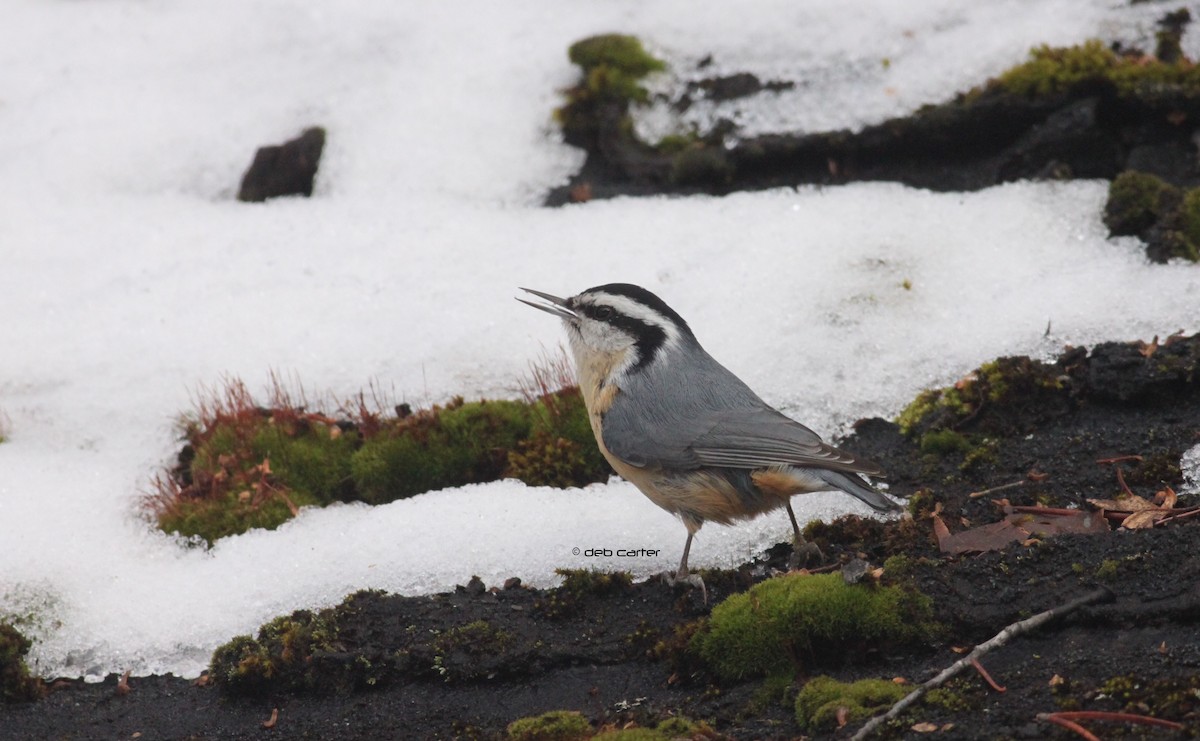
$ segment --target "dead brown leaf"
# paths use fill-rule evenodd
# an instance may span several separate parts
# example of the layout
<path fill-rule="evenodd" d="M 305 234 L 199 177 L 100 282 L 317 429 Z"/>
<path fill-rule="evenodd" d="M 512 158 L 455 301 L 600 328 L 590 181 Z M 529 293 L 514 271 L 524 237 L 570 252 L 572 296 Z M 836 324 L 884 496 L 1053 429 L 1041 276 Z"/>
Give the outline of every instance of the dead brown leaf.
<path fill-rule="evenodd" d="M 1002 520 L 956 533 L 943 535 L 939 533 L 937 519 L 934 524 L 940 551 L 952 555 L 999 550 L 1015 541 L 1031 544 L 1038 539 L 1065 533 L 1097 533 L 1109 531 L 1109 526 L 1101 513 L 1072 510 L 1050 510 L 1043 512 L 1017 512 L 1009 514 Z"/>
<path fill-rule="evenodd" d="M 1166 486 L 1165 489 L 1156 493 L 1153 500 L 1156 505 L 1166 509 L 1174 509 L 1178 501 L 1178 496 L 1171 486 Z"/>
<path fill-rule="evenodd" d="M 1153 527 L 1158 521 L 1166 517 L 1170 512 L 1170 510 L 1162 509 L 1152 509 L 1150 510 L 1144 510 L 1132 513 L 1122 521 L 1121 527 L 1127 529 L 1144 529 Z"/>
<path fill-rule="evenodd" d="M 919 733 L 929 733 L 939 731 L 939 726 L 930 722 L 919 722 L 911 726 L 910 730 Z"/>
<path fill-rule="evenodd" d="M 1153 503 L 1138 495 L 1134 494 L 1116 497 L 1115 499 L 1087 499 L 1088 502 L 1100 509 L 1119 512 L 1133 512 L 1156 509 Z"/>

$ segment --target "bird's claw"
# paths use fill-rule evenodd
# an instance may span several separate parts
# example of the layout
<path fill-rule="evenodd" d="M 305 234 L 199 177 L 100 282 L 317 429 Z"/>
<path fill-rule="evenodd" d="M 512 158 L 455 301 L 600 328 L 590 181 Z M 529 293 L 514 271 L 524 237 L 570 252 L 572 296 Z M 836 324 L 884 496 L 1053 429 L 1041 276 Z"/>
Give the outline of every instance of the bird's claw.
<path fill-rule="evenodd" d="M 825 557 L 820 548 L 815 543 L 799 540 L 793 544 L 793 551 L 788 561 L 788 569 L 793 570 L 805 567 L 811 563 L 824 563 Z"/>
<path fill-rule="evenodd" d="M 705 584 L 699 574 L 684 572 L 678 572 L 674 573 L 668 572 L 663 575 L 663 579 L 666 584 L 672 587 L 683 584 L 700 590 L 704 604 L 707 604 L 707 592 Z"/>

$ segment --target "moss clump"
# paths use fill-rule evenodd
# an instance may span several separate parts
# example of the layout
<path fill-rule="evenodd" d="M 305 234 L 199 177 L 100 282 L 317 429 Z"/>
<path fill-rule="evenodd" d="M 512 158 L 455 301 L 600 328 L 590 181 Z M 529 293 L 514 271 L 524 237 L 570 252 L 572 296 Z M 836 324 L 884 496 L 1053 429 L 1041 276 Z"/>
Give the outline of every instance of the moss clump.
<path fill-rule="evenodd" d="M 1029 61 L 1003 72 L 994 82 L 1009 93 L 1033 96 L 1042 96 L 1065 91 L 1083 82 L 1105 79 L 1121 63 L 1119 57 L 1099 40 L 1094 39 L 1073 47 L 1052 47 L 1043 45 L 1031 50 Z"/>
<path fill-rule="evenodd" d="M 665 69 L 665 63 L 647 53 L 636 37 L 618 34 L 605 34 L 582 39 L 568 49 L 568 58 L 583 70 L 583 81 L 566 92 L 567 103 L 554 112 L 568 142 L 588 148 L 597 141 L 601 128 L 615 121 L 617 129 L 632 139 L 632 124 L 628 116 L 628 107 L 633 103 L 646 101 L 649 94 L 639 81 L 652 72 Z"/>
<path fill-rule="evenodd" d="M 902 433 L 918 440 L 926 439 L 933 450 L 960 443 L 949 435 L 925 436 L 945 431 L 960 432 L 966 427 L 1004 435 L 1011 435 L 1023 431 L 1027 424 L 1026 418 L 1035 418 L 1052 412 L 1068 403 L 1066 390 L 1054 367 L 1026 357 L 1003 357 L 983 365 L 952 386 L 923 391 L 901 412 L 896 421 Z"/>
<path fill-rule="evenodd" d="M 1113 235 L 1138 235 L 1155 224 L 1162 215 L 1177 207 L 1179 200 L 1178 189 L 1154 175 L 1129 169 L 1115 177 L 1110 184 L 1104 215 L 1104 222 Z"/>
<path fill-rule="evenodd" d="M 1087 84 L 1111 86 L 1119 95 L 1127 97 L 1154 98 L 1167 94 L 1194 94 L 1200 91 L 1200 73 L 1186 58 L 1167 60 L 1118 54 L 1098 40 L 1092 39 L 1080 45 L 1065 47 L 1040 46 L 1032 50 L 1028 61 L 1008 70 L 989 83 L 989 87 L 1020 95 L 1043 96 L 1065 93 Z"/>
<path fill-rule="evenodd" d="M 1184 258 L 1193 262 L 1200 261 L 1200 188 L 1194 188 L 1186 191 L 1183 196 L 1180 216 L 1182 239 L 1178 244 L 1177 248 L 1171 256 Z"/>
<path fill-rule="evenodd" d="M 329 682 L 330 678 L 317 673 L 313 658 L 320 653 L 338 650 L 336 617 L 333 610 L 323 610 L 316 613 L 301 609 L 288 616 L 277 618 L 260 627 L 256 638 L 238 636 L 214 651 L 210 666 L 211 675 L 217 686 L 229 695 L 259 695 L 282 689 L 311 690 Z"/>
<path fill-rule="evenodd" d="M 364 441 L 351 458 L 349 468 L 357 496 L 368 503 L 380 504 L 435 489 L 497 479 L 505 472 L 509 452 L 517 447 L 518 442 L 528 437 L 532 428 L 530 405 L 508 401 L 484 401 L 467 403 L 458 398 L 445 407 L 423 412 Z"/>
<path fill-rule="evenodd" d="M 477 620 L 443 631 L 434 638 L 431 645 L 434 652 L 432 669 L 446 681 L 467 681 L 494 673 L 494 661 L 480 661 L 485 658 L 498 659 L 515 643 L 515 638 L 511 633 L 495 627 L 485 620 Z"/>
<path fill-rule="evenodd" d="M 297 691 L 346 692 L 356 688 L 373 686 L 387 677 L 394 667 L 391 661 L 376 661 L 360 654 L 349 658 L 345 646 L 339 636 L 340 625 L 361 608 L 362 600 L 379 597 L 382 593 L 364 589 L 348 596 L 338 606 L 318 611 L 301 610 L 276 618 L 261 626 L 255 637 L 245 635 L 236 637 L 216 649 L 210 663 L 210 675 L 216 685 L 224 694 L 236 696 L 257 696 L 280 691 Z"/>
<path fill-rule="evenodd" d="M 1120 675 L 1103 682 L 1090 694 L 1088 698 L 1106 710 L 1105 703 L 1112 703 L 1118 711 L 1146 715 L 1186 723 L 1200 713 L 1200 674 L 1166 678 L 1140 677 L 1133 675 Z"/>
<path fill-rule="evenodd" d="M 943 457 L 957 453 L 965 453 L 972 449 L 972 443 L 963 435 L 952 430 L 944 429 L 927 432 L 920 437 L 919 448 L 922 454 Z"/>
<path fill-rule="evenodd" d="M 42 682 L 30 674 L 24 659 L 32 645 L 30 641 L 8 622 L 0 623 L 0 699 L 5 703 L 16 703 L 33 701 L 43 697 L 44 689 Z"/>
<path fill-rule="evenodd" d="M 556 569 L 556 573 L 563 577 L 563 584 L 536 603 L 535 607 L 544 616 L 553 619 L 562 618 L 576 613 L 588 597 L 609 595 L 630 590 L 632 586 L 632 575 L 628 572 L 603 572 L 591 569 Z"/>
<path fill-rule="evenodd" d="M 810 732 L 825 732 L 837 729 L 839 710 L 845 708 L 845 719 L 850 722 L 861 721 L 885 710 L 909 693 L 909 688 L 881 679 L 866 679 L 851 683 L 840 682 L 827 676 L 818 676 L 807 682 L 797 695 L 795 703 L 795 718 L 803 730 Z"/>
<path fill-rule="evenodd" d="M 604 34 L 583 39 L 571 45 L 568 50 L 568 57 L 572 63 L 580 67 L 588 77 L 588 84 L 593 93 L 637 100 L 644 100 L 647 92 L 637 84 L 639 80 L 652 72 L 665 70 L 665 63 L 646 52 L 639 39 L 633 36 L 618 34 Z"/>
<path fill-rule="evenodd" d="M 464 401 L 458 397 L 448 404 L 414 412 L 400 405 L 394 418 L 367 411 L 360 400 L 357 413 L 341 412 L 342 420 L 308 410 L 277 387 L 269 407 L 256 404 L 242 383 L 235 381 L 212 399 L 199 401 L 197 412 L 182 423 L 185 444 L 176 467 L 158 480 L 158 490 L 145 501 L 161 529 L 211 542 L 255 528 L 273 529 L 297 514 L 300 508 L 350 500 L 380 504 L 434 489 L 514 477 L 532 485 L 579 486 L 606 479 L 612 472 L 595 443 L 585 407 L 577 386 L 555 388 L 549 384 L 565 379 L 570 370 L 558 370 L 554 379 L 544 370 L 536 394 L 531 391 L 526 401 Z"/>
<path fill-rule="evenodd" d="M 1113 236 L 1137 235 L 1151 244 L 1147 251 L 1154 260 L 1164 262 L 1175 257 L 1200 262 L 1200 188 L 1182 190 L 1151 174 L 1135 171 L 1126 171 L 1117 176 L 1110 185 L 1104 216 L 1104 221 Z"/>
<path fill-rule="evenodd" d="M 576 711 L 558 710 L 531 717 L 522 718 L 514 721 L 507 726 L 507 737 L 513 741 L 574 741 L 591 736 L 591 727 L 589 721 Z"/>
<path fill-rule="evenodd" d="M 611 474 L 611 468 L 600 453 L 593 434 L 584 403 L 576 386 L 566 390 L 542 395 L 532 409 L 532 430 L 528 438 L 518 442 L 516 449 L 508 454 L 506 475 L 536 486 L 570 487 L 606 480 Z"/>
<path fill-rule="evenodd" d="M 930 600 L 916 591 L 898 586 L 847 585 L 839 573 L 818 575 L 795 574 L 778 577 L 759 583 L 745 593 L 735 594 L 713 608 L 707 627 L 692 639 L 691 647 L 721 679 L 734 680 L 793 671 L 797 665 L 843 659 L 846 655 L 867 646 L 911 644 L 927 639 L 934 630 Z"/>
<path fill-rule="evenodd" d="M 715 732 L 708 724 L 691 720 L 683 717 L 676 716 L 662 721 L 652 728 L 636 727 L 607 731 L 592 737 L 597 740 L 610 741 L 673 741 L 677 739 L 698 739 L 715 737 Z"/>

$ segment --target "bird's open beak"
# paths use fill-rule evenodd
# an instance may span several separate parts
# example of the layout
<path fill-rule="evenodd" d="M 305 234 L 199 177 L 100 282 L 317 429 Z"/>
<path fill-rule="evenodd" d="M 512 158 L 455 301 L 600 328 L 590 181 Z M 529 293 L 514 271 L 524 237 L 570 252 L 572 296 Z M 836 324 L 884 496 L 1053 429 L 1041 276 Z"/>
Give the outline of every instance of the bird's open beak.
<path fill-rule="evenodd" d="M 515 299 L 536 309 L 544 311 L 560 318 L 573 320 L 577 318 L 576 313 L 567 307 L 565 299 L 550 294 L 535 290 L 526 288 L 520 289 L 534 295 L 548 302 L 548 305 L 530 302 L 520 298 Z"/>

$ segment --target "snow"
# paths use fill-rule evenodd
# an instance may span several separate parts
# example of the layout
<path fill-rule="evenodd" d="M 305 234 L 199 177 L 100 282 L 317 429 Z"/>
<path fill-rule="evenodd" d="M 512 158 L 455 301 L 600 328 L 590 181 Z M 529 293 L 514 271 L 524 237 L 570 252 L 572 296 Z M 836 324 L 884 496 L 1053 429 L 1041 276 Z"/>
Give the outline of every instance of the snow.
<path fill-rule="evenodd" d="M 672 63 L 677 84 L 710 52 L 717 69 L 804 80 L 794 92 L 764 95 L 745 117 L 746 130 L 858 127 L 944 99 L 1023 59 L 1032 45 L 1118 37 L 1146 43 L 1157 11 L 1075 0 L 916 3 L 761 0 L 729 12 L 682 1 L 550 3 L 290 3 L 262 0 L 161 3 L 8 1 L 0 36 L 0 407 L 9 439 L 0 446 L 0 615 L 18 616 L 36 641 L 30 660 L 41 675 L 100 678 L 110 672 L 199 674 L 214 647 L 280 613 L 332 604 L 361 587 L 418 595 L 450 589 L 477 574 L 493 586 L 514 575 L 535 586 L 555 583 L 555 567 L 627 568 L 640 578 L 675 566 L 684 528 L 622 481 L 567 492 L 503 482 L 430 493 L 381 507 L 343 506 L 307 511 L 275 532 L 251 532 L 200 551 L 150 528 L 137 511 L 140 497 L 177 450 L 174 422 L 200 388 L 237 375 L 258 392 L 272 370 L 299 378 L 313 394 L 346 399 L 373 382 L 418 406 L 459 395 L 513 396 L 529 361 L 563 340 L 556 322 L 513 301 L 519 285 L 565 295 L 617 279 L 644 284 L 682 313 L 709 350 L 769 400 L 828 436 L 861 416 L 893 416 L 920 388 L 952 380 L 998 354 L 1053 355 L 1064 346 L 1196 331 L 1200 276 L 1193 265 L 1148 265 L 1136 240 L 1109 240 L 1099 218 L 1105 183 L 1012 184 L 973 194 L 936 194 L 884 183 L 677 199 L 621 199 L 547 211 L 536 202 L 582 162 L 555 134 L 549 113 L 575 76 L 564 49 L 585 35 L 616 30 L 637 34 Z M 315 196 L 248 206 L 231 198 L 256 146 L 284 141 L 313 123 L 330 131 Z M 786 517 L 775 515 L 731 528 L 709 525 L 691 549 L 693 566 L 732 566 L 789 535 Z M 795 501 L 803 520 L 865 510 L 850 497 L 820 494 Z"/>

